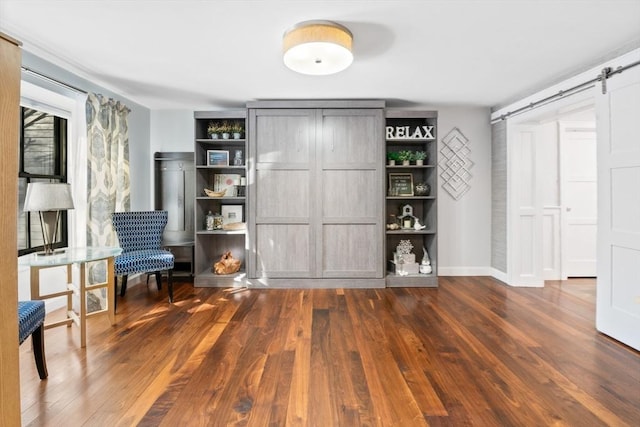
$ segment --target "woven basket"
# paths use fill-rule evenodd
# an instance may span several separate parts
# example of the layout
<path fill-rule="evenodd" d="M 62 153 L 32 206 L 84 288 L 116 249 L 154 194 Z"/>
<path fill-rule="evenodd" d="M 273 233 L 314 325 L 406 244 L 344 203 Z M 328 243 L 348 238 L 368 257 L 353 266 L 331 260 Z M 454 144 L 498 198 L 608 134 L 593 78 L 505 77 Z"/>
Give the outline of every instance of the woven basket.
<path fill-rule="evenodd" d="M 209 197 L 222 197 L 225 195 L 226 191 L 226 189 L 217 192 L 204 188 L 204 193 Z"/>

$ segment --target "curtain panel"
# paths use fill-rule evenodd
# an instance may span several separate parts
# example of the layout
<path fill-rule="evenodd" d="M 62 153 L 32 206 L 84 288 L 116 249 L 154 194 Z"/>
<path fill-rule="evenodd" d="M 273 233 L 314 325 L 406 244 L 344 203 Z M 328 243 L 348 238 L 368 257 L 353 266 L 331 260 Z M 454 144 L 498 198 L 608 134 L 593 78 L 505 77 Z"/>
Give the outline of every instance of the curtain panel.
<path fill-rule="evenodd" d="M 111 216 L 112 212 L 130 211 L 130 182 L 129 159 L 128 120 L 129 109 L 119 101 L 97 94 L 89 93 L 86 104 L 87 130 L 87 154 L 88 162 L 87 185 L 87 246 L 114 246 L 118 243 L 111 224 Z"/>

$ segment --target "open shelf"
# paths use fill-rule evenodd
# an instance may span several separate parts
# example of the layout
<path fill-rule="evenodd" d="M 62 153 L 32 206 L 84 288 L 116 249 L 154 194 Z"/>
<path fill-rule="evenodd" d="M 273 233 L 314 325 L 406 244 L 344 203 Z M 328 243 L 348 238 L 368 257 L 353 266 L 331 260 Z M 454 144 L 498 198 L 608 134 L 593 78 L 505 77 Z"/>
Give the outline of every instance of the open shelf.
<path fill-rule="evenodd" d="M 390 127 L 395 127 L 396 132 L 400 129 L 412 136 L 412 130 L 429 126 L 429 138 L 387 138 L 385 146 L 385 154 L 405 151 L 415 152 L 420 151 L 426 152 L 425 164 L 417 165 L 414 160 L 408 165 L 397 164 L 389 165 L 385 155 L 386 167 L 385 200 L 386 224 L 399 224 L 408 221 L 411 228 L 405 228 L 390 230 L 385 228 L 385 270 L 387 274 L 385 278 L 386 286 L 393 287 L 437 287 L 437 177 L 437 111 L 422 111 L 387 109 L 386 114 L 386 135 L 393 136 L 397 135 Z M 432 269 L 432 273 L 401 276 L 389 271 L 387 265 L 393 258 L 398 246 L 407 246 L 407 240 L 411 245 L 410 253 L 414 254 L 416 262 L 420 263 L 424 257 L 423 248 L 427 251 Z M 418 231 L 412 228 L 416 219 L 427 228 Z M 418 184 L 427 186 L 427 191 L 416 189 Z M 389 196 L 389 194 L 412 194 L 426 194 L 418 196 L 403 195 Z M 398 185 L 391 190 L 390 185 Z M 408 216 L 410 211 L 412 216 Z"/>
<path fill-rule="evenodd" d="M 240 124 L 247 132 L 247 111 L 243 110 L 199 111 L 194 112 L 195 126 L 195 167 L 196 171 L 195 192 L 192 196 L 195 202 L 195 238 L 194 287 L 236 287 L 241 279 L 243 286 L 247 268 L 248 229 L 236 230 L 214 230 L 208 231 L 204 229 L 205 220 L 208 213 L 224 214 L 225 208 L 235 205 L 239 205 L 241 214 L 236 221 L 247 222 L 248 208 L 248 187 L 243 183 L 244 196 L 234 196 L 240 190 L 237 186 L 247 178 L 247 137 L 239 139 L 225 138 L 211 139 L 208 135 L 209 124 Z M 215 275 L 212 270 L 214 265 L 228 250 L 232 256 L 241 261 L 241 271 L 232 275 Z M 228 152 L 227 158 L 230 165 L 207 165 L 211 162 L 210 151 Z M 209 197 L 203 192 L 204 187 L 214 191 L 224 190 L 232 196 L 216 197 Z M 241 155 L 240 166 L 233 165 L 235 155 Z M 223 155 L 221 163 L 228 163 Z M 233 184 L 229 181 L 233 177 Z M 236 222 L 232 218 L 229 222 Z"/>

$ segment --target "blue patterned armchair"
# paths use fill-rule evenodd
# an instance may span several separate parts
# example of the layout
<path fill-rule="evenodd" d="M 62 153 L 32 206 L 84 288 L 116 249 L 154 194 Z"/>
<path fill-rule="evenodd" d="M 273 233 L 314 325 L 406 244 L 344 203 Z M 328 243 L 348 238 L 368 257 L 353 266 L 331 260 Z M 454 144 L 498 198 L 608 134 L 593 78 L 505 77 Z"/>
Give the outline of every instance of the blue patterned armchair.
<path fill-rule="evenodd" d="M 19 344 L 21 344 L 30 336 L 32 337 L 33 351 L 36 365 L 40 378 L 44 380 L 48 375 L 45 356 L 44 343 L 44 334 L 45 306 L 44 301 L 38 300 L 32 301 L 18 301 L 18 308 Z"/>
<path fill-rule="evenodd" d="M 168 211 L 141 211 L 137 212 L 118 212 L 112 214 L 112 222 L 117 235 L 122 252 L 114 261 L 117 293 L 117 276 L 122 276 L 121 296 L 125 296 L 128 274 L 155 272 L 158 290 L 161 290 L 162 278 L 162 271 L 167 271 L 168 281 L 169 302 L 173 303 L 173 289 L 172 270 L 174 266 L 174 255 L 169 251 L 162 248 L 162 235 L 168 219 Z"/>

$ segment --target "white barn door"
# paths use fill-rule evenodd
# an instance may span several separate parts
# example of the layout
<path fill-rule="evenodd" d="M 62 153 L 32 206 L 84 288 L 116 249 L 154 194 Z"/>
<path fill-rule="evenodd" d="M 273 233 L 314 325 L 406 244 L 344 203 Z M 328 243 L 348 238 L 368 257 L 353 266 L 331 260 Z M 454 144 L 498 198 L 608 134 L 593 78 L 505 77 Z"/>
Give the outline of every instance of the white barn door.
<path fill-rule="evenodd" d="M 606 81 L 606 94 L 602 94 L 601 86 L 597 85 L 596 100 L 598 147 L 598 230 L 596 327 L 600 331 L 640 351 L 640 128 L 640 66 L 635 66 Z"/>
<path fill-rule="evenodd" d="M 523 286 L 540 287 L 544 286 L 542 254 L 543 236 L 543 219 L 542 186 L 539 181 L 542 145 L 540 141 L 540 133 L 537 126 L 508 124 L 508 140 L 510 141 L 508 150 L 509 164 L 508 208 L 509 212 L 508 223 L 509 248 L 508 253 L 508 284 L 515 286 Z"/>

